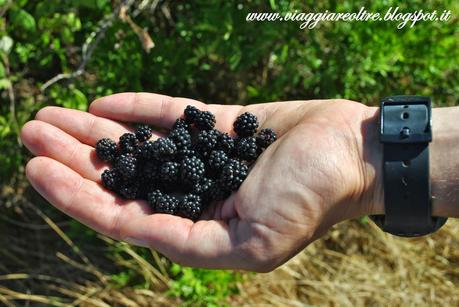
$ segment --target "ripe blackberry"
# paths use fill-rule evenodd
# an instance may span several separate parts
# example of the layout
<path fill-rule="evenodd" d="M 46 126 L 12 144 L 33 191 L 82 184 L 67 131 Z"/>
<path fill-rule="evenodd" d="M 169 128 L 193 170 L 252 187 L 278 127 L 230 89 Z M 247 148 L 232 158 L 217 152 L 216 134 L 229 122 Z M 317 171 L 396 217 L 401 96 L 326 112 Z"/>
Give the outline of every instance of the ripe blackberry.
<path fill-rule="evenodd" d="M 147 179 L 156 179 L 159 177 L 160 171 L 160 165 L 157 161 L 153 160 L 152 161 L 148 161 L 143 165 L 141 170 L 142 172 L 142 176 L 143 176 Z"/>
<path fill-rule="evenodd" d="M 230 154 L 233 152 L 234 148 L 234 141 L 232 137 L 226 133 L 220 133 L 218 137 L 216 148 L 216 149 L 223 150 L 225 153 Z"/>
<path fill-rule="evenodd" d="M 138 141 L 143 142 L 151 138 L 152 134 L 152 129 L 147 125 L 139 125 L 136 130 L 135 133 L 136 137 Z"/>
<path fill-rule="evenodd" d="M 131 155 L 123 154 L 117 158 L 115 167 L 118 172 L 125 178 L 133 178 L 137 173 L 137 159 Z"/>
<path fill-rule="evenodd" d="M 261 148 L 266 148 L 270 145 L 275 141 L 276 141 L 277 137 L 275 133 L 272 129 L 268 128 L 265 128 L 260 131 L 256 137 L 256 141 L 258 146 Z"/>
<path fill-rule="evenodd" d="M 237 118 L 233 125 L 234 130 L 237 134 L 238 136 L 242 137 L 246 137 L 251 136 L 255 133 L 257 128 L 258 128 L 258 124 L 257 117 L 250 113 L 246 112 L 237 117 Z"/>
<path fill-rule="evenodd" d="M 207 111 L 200 111 L 196 116 L 194 121 L 195 127 L 199 130 L 210 130 L 214 128 L 215 124 L 215 117 L 211 112 Z"/>
<path fill-rule="evenodd" d="M 254 137 L 245 137 L 243 138 L 238 138 L 236 142 L 236 147 L 235 149 L 237 157 L 242 160 L 251 161 L 255 160 L 258 156 L 259 155 L 259 151 L 257 147 L 256 140 Z"/>
<path fill-rule="evenodd" d="M 221 170 L 228 160 L 228 157 L 224 151 L 220 150 L 215 150 L 210 153 L 209 158 L 207 162 L 209 166 L 212 170 Z"/>
<path fill-rule="evenodd" d="M 193 157 L 188 157 L 183 159 L 181 166 L 181 178 L 183 182 L 187 184 L 192 185 L 200 181 L 202 178 L 204 174 L 205 170 L 205 166 L 203 162 L 198 158 L 195 156 L 191 156 Z"/>
<path fill-rule="evenodd" d="M 153 143 L 153 155 L 157 160 L 164 161 L 168 161 L 172 160 L 175 156 L 177 152 L 177 148 L 175 144 L 171 139 L 167 138 L 160 138 L 154 142 Z"/>
<path fill-rule="evenodd" d="M 185 108 L 184 113 L 184 119 L 186 123 L 190 124 L 194 123 L 195 120 L 197 116 L 200 112 L 200 110 L 195 107 L 191 105 L 189 105 Z"/>
<path fill-rule="evenodd" d="M 177 212 L 179 216 L 181 216 L 192 220 L 196 220 L 200 217 L 203 210 L 202 204 L 200 196 L 193 194 L 186 194 L 182 199 L 179 204 Z"/>
<path fill-rule="evenodd" d="M 136 156 L 140 157 L 147 160 L 153 158 L 154 156 L 155 146 L 153 141 L 147 140 L 139 146 L 138 147 L 136 151 Z"/>
<path fill-rule="evenodd" d="M 221 186 L 229 190 L 237 190 L 242 183 L 248 175 L 248 167 L 244 164 L 234 159 L 230 159 L 227 164 L 223 168 L 219 180 Z"/>
<path fill-rule="evenodd" d="M 120 149 L 122 154 L 129 153 L 134 153 L 136 149 L 138 146 L 138 141 L 134 133 L 124 133 L 119 139 L 119 143 Z"/>
<path fill-rule="evenodd" d="M 227 199 L 231 194 L 231 189 L 225 186 L 221 180 L 218 180 L 214 182 L 210 188 L 203 196 L 208 202 L 219 201 L 221 201 Z"/>
<path fill-rule="evenodd" d="M 108 138 L 102 138 L 104 139 L 100 139 L 96 144 L 96 148 L 95 146 L 97 156 L 102 160 L 105 161 L 112 161 L 115 159 L 117 152 L 117 146 L 116 142 Z"/>
<path fill-rule="evenodd" d="M 203 195 L 209 192 L 209 191 L 214 184 L 214 181 L 211 179 L 203 177 L 200 181 L 193 185 L 192 189 L 191 190 L 193 194 L 199 195 Z"/>
<path fill-rule="evenodd" d="M 195 143 L 196 148 L 201 154 L 206 153 L 210 153 L 210 152 L 217 144 L 219 133 L 218 131 L 213 129 L 214 130 L 206 130 L 199 132 L 199 133 L 196 140 L 196 145 Z"/>
<path fill-rule="evenodd" d="M 174 130 L 182 128 L 187 130 L 188 131 L 192 130 L 191 129 L 191 126 L 185 120 L 181 118 L 178 118 L 173 125 L 172 130 Z"/>
<path fill-rule="evenodd" d="M 122 179 L 119 174 L 115 169 L 105 169 L 101 176 L 102 184 L 108 189 L 114 191 L 116 191 Z"/>
<path fill-rule="evenodd" d="M 148 192 L 147 200 L 148 204 L 154 209 L 156 208 L 156 204 L 159 198 L 163 195 L 161 191 L 158 189 L 157 189 L 153 191 L 149 193 Z"/>
<path fill-rule="evenodd" d="M 139 189 L 139 184 L 137 181 L 133 181 L 131 182 L 126 182 L 122 184 L 119 191 L 120 195 L 127 199 L 136 199 L 138 195 Z"/>
<path fill-rule="evenodd" d="M 154 208 L 156 213 L 158 213 L 175 214 L 177 210 L 179 204 L 179 200 L 175 197 L 167 194 L 164 194 L 158 197 Z"/>
<path fill-rule="evenodd" d="M 179 128 L 172 130 L 172 131 L 169 135 L 169 137 L 175 144 L 179 153 L 188 149 L 191 148 L 192 141 L 190 133 L 184 128 Z"/>
<path fill-rule="evenodd" d="M 160 179 L 165 181 L 168 182 L 175 182 L 177 181 L 180 167 L 180 164 L 176 162 L 166 162 L 161 165 L 160 172 Z"/>

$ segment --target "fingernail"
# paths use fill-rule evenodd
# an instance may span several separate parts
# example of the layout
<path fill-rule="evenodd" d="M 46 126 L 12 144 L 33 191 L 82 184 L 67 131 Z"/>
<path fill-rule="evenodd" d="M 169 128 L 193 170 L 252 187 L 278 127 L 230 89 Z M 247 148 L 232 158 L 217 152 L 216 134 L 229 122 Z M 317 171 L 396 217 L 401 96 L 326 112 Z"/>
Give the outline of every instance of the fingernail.
<path fill-rule="evenodd" d="M 124 239 L 124 241 L 132 245 L 144 247 L 149 247 L 148 243 L 144 241 L 132 238 L 133 237 L 128 237 Z"/>

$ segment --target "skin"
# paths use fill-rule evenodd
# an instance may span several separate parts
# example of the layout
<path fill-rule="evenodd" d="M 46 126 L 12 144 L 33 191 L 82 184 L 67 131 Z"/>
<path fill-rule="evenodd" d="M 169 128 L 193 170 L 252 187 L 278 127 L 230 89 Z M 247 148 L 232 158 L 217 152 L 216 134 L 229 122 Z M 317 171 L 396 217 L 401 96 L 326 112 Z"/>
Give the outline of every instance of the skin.
<path fill-rule="evenodd" d="M 383 213 L 383 191 L 381 183 L 381 148 L 377 134 L 377 109 L 347 100 L 323 100 L 279 102 L 245 106 L 207 105 L 194 100 L 147 93 L 121 93 L 101 98 L 93 102 L 87 112 L 55 107 L 46 107 L 38 112 L 35 120 L 29 122 L 23 127 L 21 137 L 28 149 L 37 156 L 27 163 L 26 174 L 34 188 L 58 209 L 99 232 L 116 239 L 155 249 L 175 262 L 194 267 L 242 269 L 259 272 L 269 272 L 285 262 L 322 235 L 333 225 L 338 222 L 368 214 Z M 133 128 L 121 122 L 144 123 L 167 129 L 182 115 L 185 107 L 190 104 L 215 113 L 218 129 L 232 134 L 232 124 L 238 115 L 249 111 L 258 117 L 261 128 L 274 128 L 279 138 L 260 156 L 243 185 L 224 202 L 210 209 L 196 223 L 184 218 L 162 214 L 154 214 L 144 201 L 124 200 L 103 188 L 99 176 L 108 166 L 97 158 L 93 147 L 99 138 L 108 137 L 116 140 L 123 133 Z M 457 177 L 459 164 L 452 175 L 438 176 L 445 170 L 433 164 L 433 178 L 441 177 L 441 190 L 433 181 L 433 191 L 447 191 L 455 183 L 456 190 L 448 196 L 439 197 L 433 213 L 459 214 L 450 205 L 458 200 Z M 432 157 L 446 158 L 444 151 L 435 150 L 433 145 Z M 456 139 L 438 135 L 440 139 L 452 145 Z M 459 154 L 459 146 L 454 145 L 449 155 Z M 155 131 L 153 138 L 162 136 L 161 131 Z M 448 184 L 455 175 L 456 182 Z"/>

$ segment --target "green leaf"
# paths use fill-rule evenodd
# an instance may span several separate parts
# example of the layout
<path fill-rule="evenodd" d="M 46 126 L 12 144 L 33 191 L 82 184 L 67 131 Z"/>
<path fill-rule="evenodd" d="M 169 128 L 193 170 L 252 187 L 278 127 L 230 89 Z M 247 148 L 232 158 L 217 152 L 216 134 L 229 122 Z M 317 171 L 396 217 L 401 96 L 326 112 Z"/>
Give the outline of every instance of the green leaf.
<path fill-rule="evenodd" d="M 14 11 L 12 15 L 12 22 L 19 27 L 24 30 L 28 32 L 34 32 L 36 29 L 36 22 L 33 16 L 26 11 L 22 9 L 21 9 Z"/>
<path fill-rule="evenodd" d="M 5 73 L 5 68 L 3 64 L 3 63 L 0 62 L 0 78 L 1 78 L 5 77 L 6 71 Z"/>

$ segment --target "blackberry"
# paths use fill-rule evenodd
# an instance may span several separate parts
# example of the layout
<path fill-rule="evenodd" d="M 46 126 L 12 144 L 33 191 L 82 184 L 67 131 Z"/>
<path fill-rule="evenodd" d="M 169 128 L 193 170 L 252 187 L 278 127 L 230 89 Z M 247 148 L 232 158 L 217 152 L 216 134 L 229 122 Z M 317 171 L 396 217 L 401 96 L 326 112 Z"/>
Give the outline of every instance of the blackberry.
<path fill-rule="evenodd" d="M 172 130 L 172 131 L 169 135 L 169 137 L 175 144 L 177 148 L 178 153 L 188 150 L 191 146 L 192 141 L 190 133 L 184 128 L 179 128 Z"/>
<path fill-rule="evenodd" d="M 257 117 L 250 113 L 246 112 L 237 117 L 237 118 L 233 125 L 234 130 L 237 134 L 238 136 L 242 137 L 246 137 L 251 136 L 255 133 L 257 128 L 258 128 L 258 124 Z"/>
<path fill-rule="evenodd" d="M 116 190 L 121 181 L 120 175 L 118 173 L 115 169 L 105 169 L 101 176 L 102 184 L 108 189 L 113 191 L 117 191 Z"/>
<path fill-rule="evenodd" d="M 181 129 L 181 128 L 185 129 L 189 131 L 191 130 L 191 126 L 185 120 L 181 118 L 178 118 L 173 125 L 172 130 Z"/>
<path fill-rule="evenodd" d="M 256 140 L 254 137 L 246 137 L 244 138 L 239 138 L 236 142 L 236 147 L 235 149 L 237 157 L 242 160 L 251 161 L 255 160 L 258 156 L 259 155 L 259 151 L 257 147 Z"/>
<path fill-rule="evenodd" d="M 96 148 L 95 146 L 97 156 L 102 160 L 104 161 L 108 161 L 109 162 L 114 160 L 116 156 L 117 152 L 117 146 L 116 142 L 108 138 L 102 138 L 104 139 L 100 139 L 96 144 Z"/>
<path fill-rule="evenodd" d="M 148 204 L 154 209 L 156 208 L 156 204 L 158 199 L 162 196 L 162 192 L 158 189 L 157 189 L 153 191 L 152 190 L 149 194 L 148 192 L 147 200 Z"/>
<path fill-rule="evenodd" d="M 209 202 L 226 200 L 224 199 L 228 198 L 231 194 L 231 189 L 225 186 L 221 180 L 218 180 L 214 182 L 213 183 L 209 189 L 204 195 L 205 199 Z"/>
<path fill-rule="evenodd" d="M 210 130 L 214 128 L 215 124 L 215 117 L 211 112 L 207 111 L 200 111 L 196 116 L 194 121 L 195 127 L 199 130 Z"/>
<path fill-rule="evenodd" d="M 135 133 L 135 135 L 138 141 L 143 142 L 151 138 L 152 134 L 152 129 L 147 125 L 139 125 L 136 130 Z"/>
<path fill-rule="evenodd" d="M 244 164 L 237 160 L 231 158 L 223 168 L 219 180 L 220 186 L 229 190 L 237 190 L 242 183 L 248 175 L 248 167 Z"/>
<path fill-rule="evenodd" d="M 137 159 L 134 157 L 129 155 L 123 154 L 117 158 L 116 163 L 116 170 L 125 178 L 130 178 L 134 177 L 137 173 Z"/>
<path fill-rule="evenodd" d="M 148 161 L 143 165 L 142 170 L 142 175 L 147 179 L 156 179 L 159 177 L 160 171 L 160 164 L 156 161 L 152 160 L 154 161 Z"/>
<path fill-rule="evenodd" d="M 203 177 L 205 171 L 205 167 L 203 162 L 198 158 L 195 156 L 191 156 L 193 157 L 188 157 L 183 159 L 181 166 L 181 178 L 183 182 L 187 184 L 192 185 L 200 181 Z"/>
<path fill-rule="evenodd" d="M 186 123 L 190 124 L 194 123 L 195 120 L 197 116 L 200 112 L 200 110 L 195 107 L 191 105 L 189 105 L 185 108 L 184 113 L 184 119 Z"/>
<path fill-rule="evenodd" d="M 197 150 L 201 153 L 209 153 L 217 144 L 219 133 L 217 130 L 206 130 L 199 132 L 199 133 L 197 137 L 195 146 Z"/>
<path fill-rule="evenodd" d="M 163 194 L 157 198 L 155 205 L 155 212 L 158 213 L 175 214 L 177 210 L 179 204 L 179 200 L 175 197 L 167 194 Z"/>
<path fill-rule="evenodd" d="M 234 148 L 234 141 L 232 137 L 226 133 L 220 133 L 218 137 L 216 148 L 217 149 L 221 150 L 228 154 L 230 154 L 233 152 Z"/>
<path fill-rule="evenodd" d="M 136 152 L 137 156 L 147 160 L 150 159 L 154 157 L 155 145 L 153 141 L 151 141 L 147 140 L 137 148 Z"/>
<path fill-rule="evenodd" d="M 196 220 L 200 217 L 203 210 L 203 209 L 200 196 L 192 194 L 186 194 L 182 199 L 179 204 L 178 210 L 177 211 L 178 215 L 192 220 Z"/>
<path fill-rule="evenodd" d="M 153 155 L 157 160 L 164 161 L 168 161 L 172 160 L 175 156 L 177 152 L 177 148 L 175 144 L 171 139 L 167 138 L 160 138 L 154 142 L 153 143 Z"/>
<path fill-rule="evenodd" d="M 210 153 L 208 161 L 207 161 L 210 168 L 214 170 L 221 170 L 228 160 L 228 157 L 224 151 L 220 150 L 215 150 Z"/>
<path fill-rule="evenodd" d="M 209 191 L 214 184 L 213 180 L 208 178 L 203 177 L 198 183 L 197 183 L 193 185 L 192 190 L 191 188 L 192 193 L 199 195 L 203 195 L 209 192 Z"/>
<path fill-rule="evenodd" d="M 127 199 L 136 199 L 138 195 L 139 189 L 139 184 L 137 181 L 133 181 L 131 182 L 127 182 L 122 184 L 119 191 L 120 195 Z"/>
<path fill-rule="evenodd" d="M 260 131 L 256 137 L 256 141 L 258 146 L 261 148 L 266 148 L 270 145 L 275 141 L 276 141 L 277 137 L 275 133 L 272 129 L 268 128 L 265 128 Z"/>
<path fill-rule="evenodd" d="M 176 162 L 166 162 L 161 165 L 160 172 L 160 179 L 165 181 L 168 182 L 175 182 L 177 181 L 179 172 L 180 164 Z"/>
<path fill-rule="evenodd" d="M 129 153 L 134 153 L 136 149 L 138 146 L 138 141 L 135 134 L 131 133 L 124 133 L 119 139 L 119 143 L 120 149 L 122 154 Z"/>

